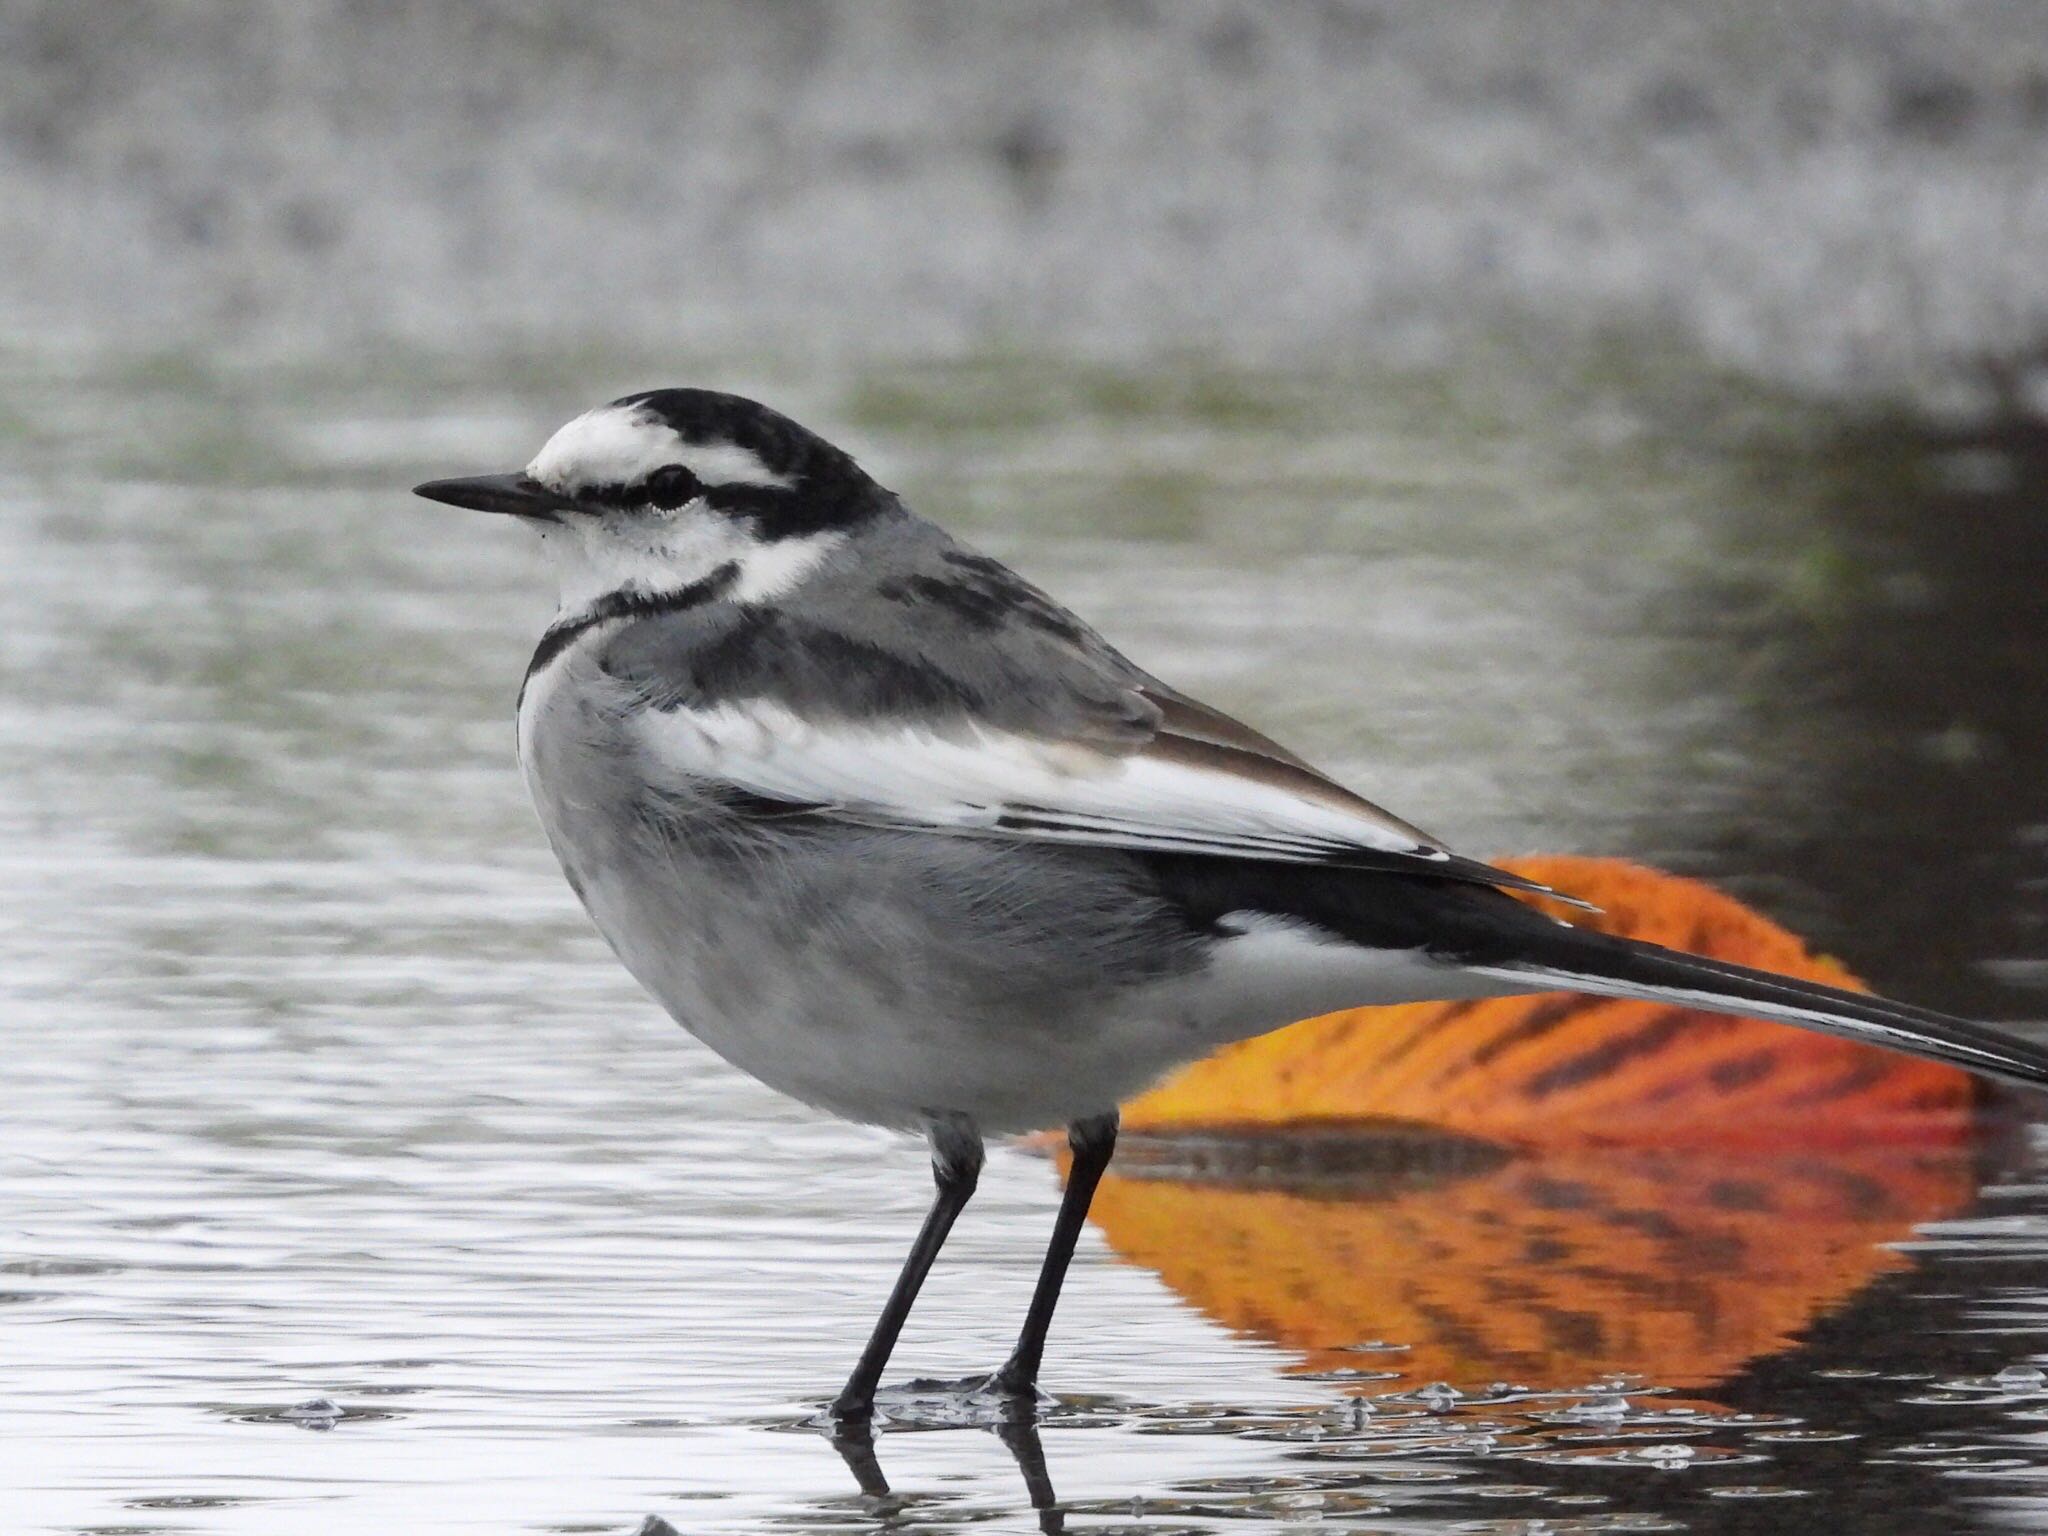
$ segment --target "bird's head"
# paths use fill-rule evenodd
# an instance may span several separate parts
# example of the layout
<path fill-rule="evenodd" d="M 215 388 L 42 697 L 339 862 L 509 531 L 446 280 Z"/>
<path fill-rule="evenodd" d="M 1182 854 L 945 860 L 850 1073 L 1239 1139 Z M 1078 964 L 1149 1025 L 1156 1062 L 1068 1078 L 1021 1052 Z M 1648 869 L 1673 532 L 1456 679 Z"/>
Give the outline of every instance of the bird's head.
<path fill-rule="evenodd" d="M 560 428 L 521 472 L 434 481 L 415 487 L 417 495 L 459 507 L 518 516 L 536 530 L 557 568 L 565 609 L 617 591 L 659 592 L 702 579 L 727 564 L 736 567 L 732 590 L 740 597 L 767 597 L 801 579 L 840 546 L 858 526 L 895 504 L 845 453 L 771 408 L 738 396 L 697 389 L 665 389 L 627 396 L 585 413 Z"/>

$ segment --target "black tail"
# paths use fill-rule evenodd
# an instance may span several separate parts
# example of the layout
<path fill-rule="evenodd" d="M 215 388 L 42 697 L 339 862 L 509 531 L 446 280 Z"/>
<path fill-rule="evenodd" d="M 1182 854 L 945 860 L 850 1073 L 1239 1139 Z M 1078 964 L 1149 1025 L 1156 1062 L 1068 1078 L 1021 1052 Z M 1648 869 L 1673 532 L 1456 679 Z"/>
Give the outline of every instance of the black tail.
<path fill-rule="evenodd" d="M 1782 1021 L 1935 1060 L 2026 1086 L 2048 1087 L 2048 1048 L 1985 1025 L 1875 997 L 1546 921 L 1519 933 L 1516 959 L 1464 964 L 1469 971 L 1527 985 L 1529 990 L 1559 990 L 1679 1004 L 1710 1011 Z"/>

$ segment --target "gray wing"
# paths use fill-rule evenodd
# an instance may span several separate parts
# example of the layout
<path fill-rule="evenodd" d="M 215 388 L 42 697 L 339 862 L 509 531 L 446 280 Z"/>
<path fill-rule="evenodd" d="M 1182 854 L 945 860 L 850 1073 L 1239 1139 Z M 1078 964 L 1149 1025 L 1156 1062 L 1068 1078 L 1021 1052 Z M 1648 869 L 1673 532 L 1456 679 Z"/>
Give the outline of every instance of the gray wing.
<path fill-rule="evenodd" d="M 892 545 L 861 549 L 859 563 L 813 580 L 786 606 L 718 604 L 626 624 L 603 646 L 600 665 L 650 707 L 638 716 L 643 757 L 657 775 L 725 782 L 746 793 L 859 823 L 959 834 L 1387 870 L 1539 892 L 1547 888 L 1452 852 L 1423 832 L 1356 795 L 1256 731 L 1155 681 L 1068 612 L 996 561 L 966 550 L 929 525 L 916 525 Z"/>

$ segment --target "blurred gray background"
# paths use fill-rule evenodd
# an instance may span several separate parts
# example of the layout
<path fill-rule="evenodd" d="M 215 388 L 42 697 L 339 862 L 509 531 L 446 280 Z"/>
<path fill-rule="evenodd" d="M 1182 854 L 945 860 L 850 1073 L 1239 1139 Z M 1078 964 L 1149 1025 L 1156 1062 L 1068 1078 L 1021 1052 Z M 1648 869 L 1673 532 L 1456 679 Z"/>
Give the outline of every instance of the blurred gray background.
<path fill-rule="evenodd" d="M 799 1426 L 856 1352 L 930 1187 L 915 1144 L 815 1116 L 727 1069 L 640 996 L 588 926 L 535 828 L 512 756 L 512 699 L 553 594 L 518 529 L 409 497 L 424 478 L 515 469 L 569 415 L 635 388 L 689 383 L 755 393 L 849 448 L 912 504 L 1070 601 L 1144 666 L 1257 725 L 1466 852 L 1617 854 L 1712 879 L 1902 997 L 1994 1018 L 2040 1020 L 2048 976 L 2048 12 L 2038 0 L 1460 0 L 1460 4 L 817 0 L 0 0 L 0 1309 L 7 1313 L 0 1488 L 9 1531 L 630 1532 L 652 1511 L 691 1534 L 877 1529 L 835 1455 Z M 1929 1372 L 1992 1374 L 2038 1347 L 2048 1229 L 2036 1161 L 1927 1243 L 1954 1258 L 1844 1312 L 1826 1349 L 1726 1389 L 1762 1462 L 1732 1475 L 1822 1495 L 1839 1528 L 1955 1536 L 1990 1489 L 2041 1528 L 2039 1399 L 1962 1385 L 1978 1407 L 1927 1409 Z M 1121 1529 L 1296 1529 L 1307 1449 L 1387 1356 L 1348 1388 L 1289 1375 L 1286 1354 L 1217 1326 L 1089 1237 L 1061 1311 L 1050 1386 L 1103 1396 L 1046 1444 L 1060 1494 Z M 1405 1530 L 1563 1528 L 1587 1494 L 1615 1527 L 1753 1532 L 1757 1516 L 1638 1444 L 1574 1482 L 1585 1424 L 1500 1402 L 1459 1456 L 1329 1464 Z M 1000 1148 L 904 1343 L 902 1376 L 983 1369 L 1027 1298 L 1057 1187 L 1043 1162 Z M 1038 1530 L 1001 1444 L 980 1434 L 891 1436 L 884 1457 L 918 1529 Z M 1625 1288 L 1629 1331 L 1760 1290 L 1678 1227 L 1657 1239 L 1669 1281 Z M 1935 1411 L 1981 1466 L 1927 1455 Z M 1431 1266 L 1435 1233 L 1363 1262 Z M 1754 1255 L 1814 1246 L 1796 1213 Z"/>
<path fill-rule="evenodd" d="M 491 331 L 896 352 L 994 344 L 1110 355 L 1199 346 L 1235 356 L 1421 358 L 1477 327 L 1693 348 L 1708 365 L 1823 389 L 1901 393 L 2037 347 L 2048 323 L 2048 20 L 2034 0 L 1481 0 L 1452 7 L 1353 0 L 954 4 L 917 0 L 579 4 L 569 0 L 181 0 L 173 5 L 10 0 L 0 7 L 0 299 L 17 327 L 290 344 L 371 335 L 458 342 Z"/>

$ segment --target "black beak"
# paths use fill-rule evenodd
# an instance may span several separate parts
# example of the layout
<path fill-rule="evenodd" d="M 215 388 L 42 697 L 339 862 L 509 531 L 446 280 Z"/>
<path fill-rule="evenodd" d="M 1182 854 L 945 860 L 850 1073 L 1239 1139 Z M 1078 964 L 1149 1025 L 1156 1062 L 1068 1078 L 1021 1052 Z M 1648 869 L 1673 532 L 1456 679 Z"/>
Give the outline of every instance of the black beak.
<path fill-rule="evenodd" d="M 414 487 L 415 495 L 461 508 L 554 521 L 558 512 L 575 507 L 574 501 L 521 474 L 501 474 L 430 481 Z"/>

